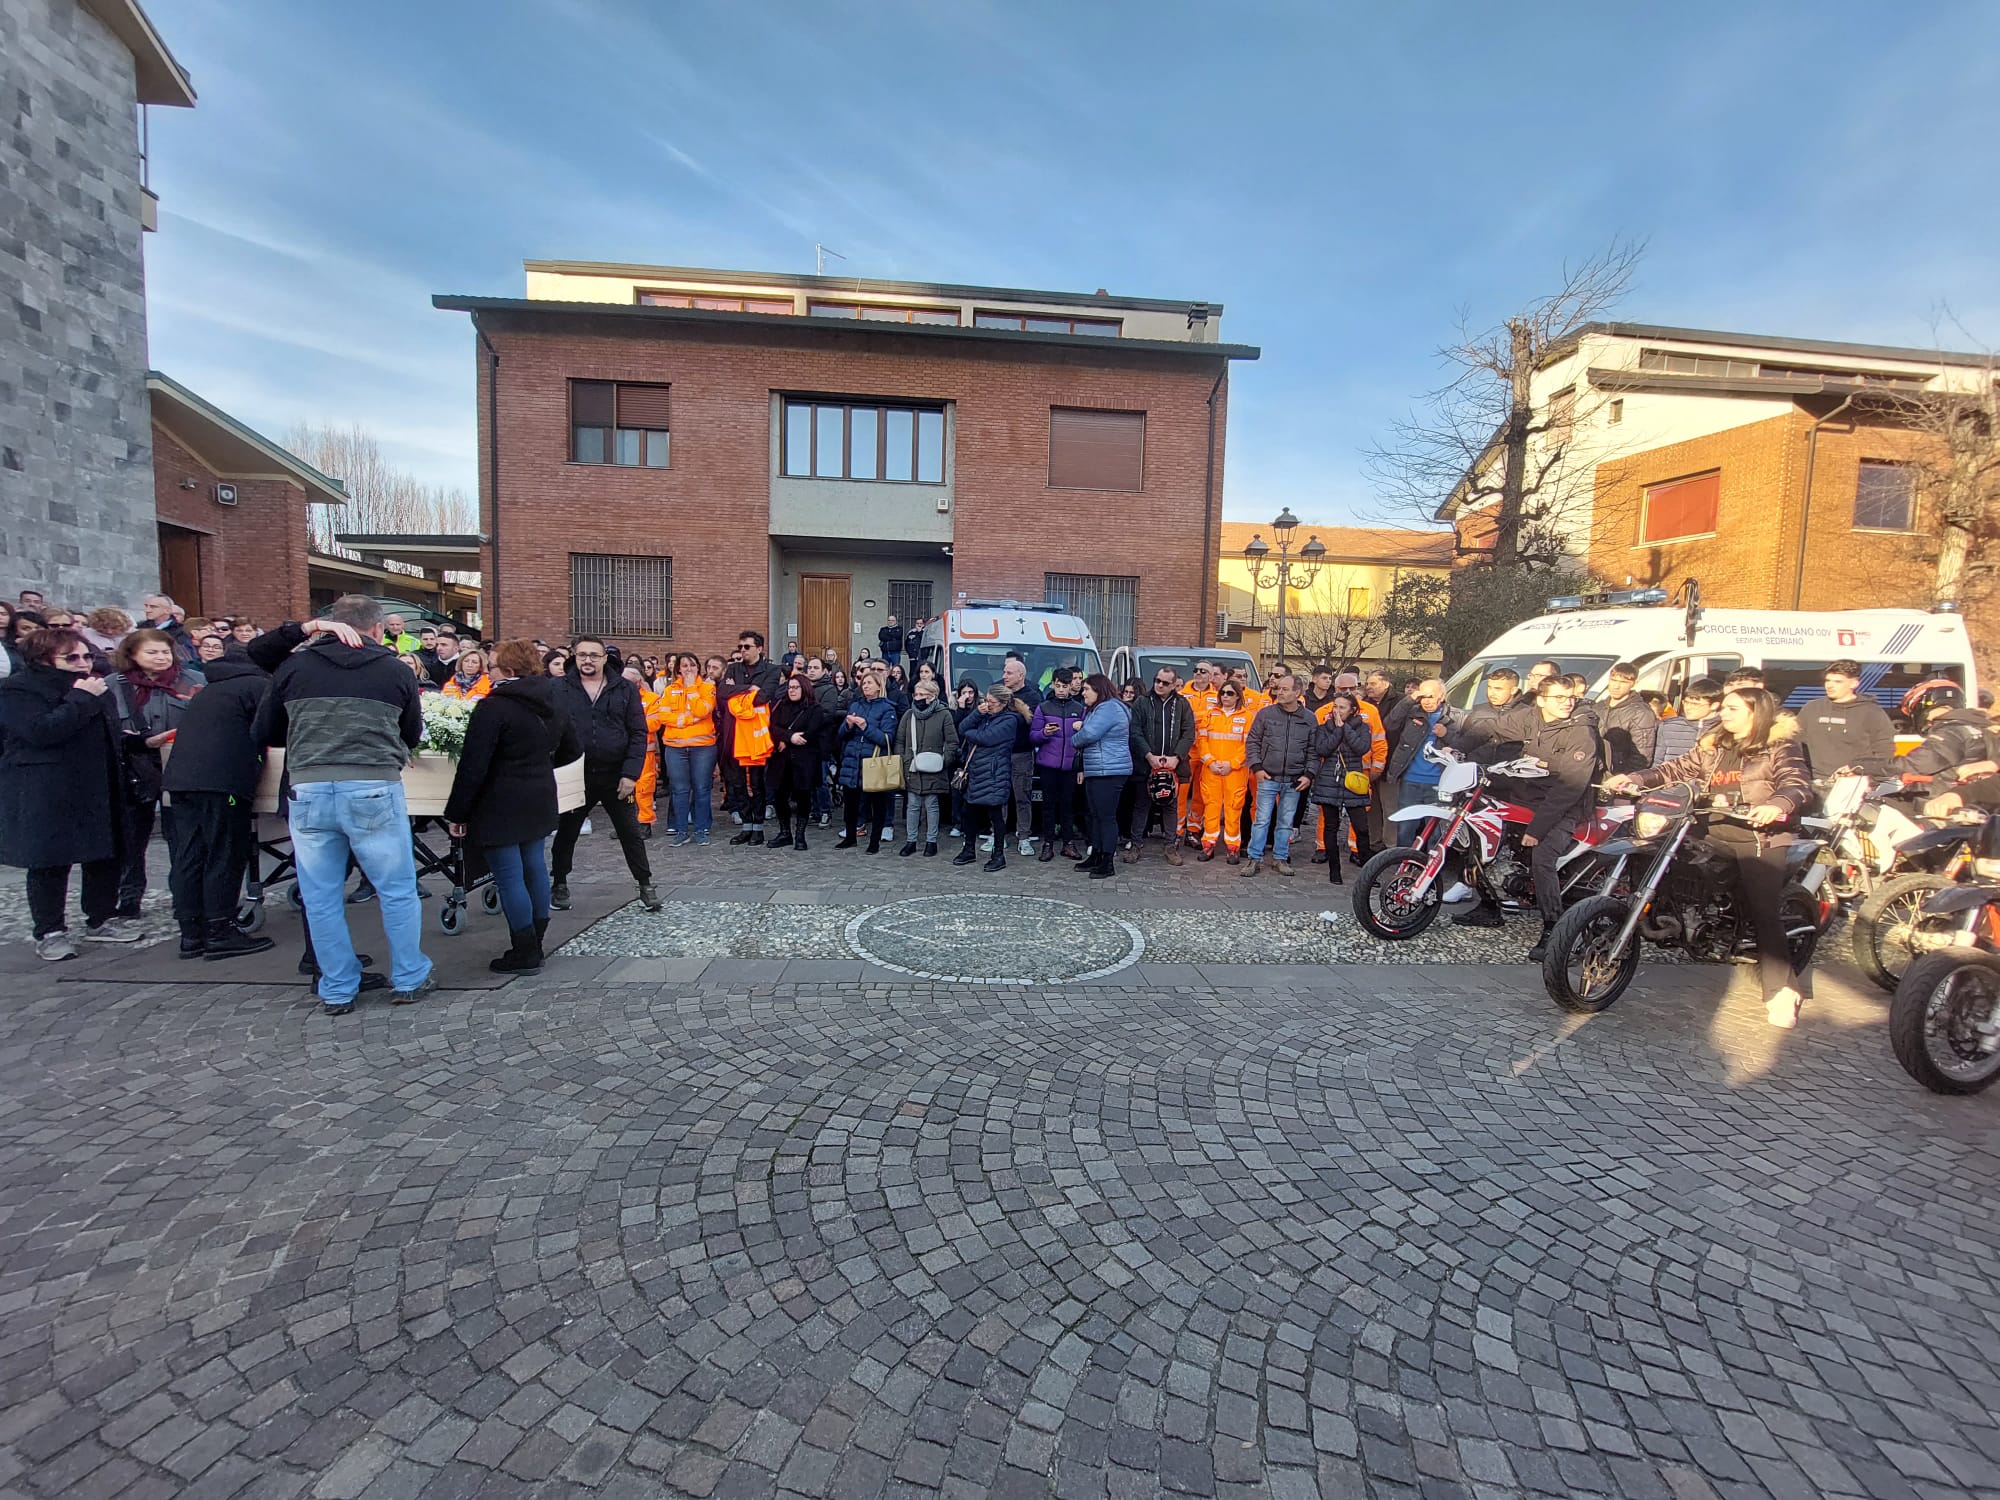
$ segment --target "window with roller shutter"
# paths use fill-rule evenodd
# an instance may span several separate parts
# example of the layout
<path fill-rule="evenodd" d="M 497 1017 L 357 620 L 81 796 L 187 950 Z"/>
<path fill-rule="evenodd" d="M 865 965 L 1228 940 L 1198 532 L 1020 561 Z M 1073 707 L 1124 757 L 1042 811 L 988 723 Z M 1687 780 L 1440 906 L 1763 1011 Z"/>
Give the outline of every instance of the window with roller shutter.
<path fill-rule="evenodd" d="M 665 468 L 669 466 L 668 385 L 585 380 L 571 380 L 570 385 L 572 460 L 580 463 L 640 467 Z"/>
<path fill-rule="evenodd" d="M 1641 543 L 1651 543 L 1712 534 L 1716 530 L 1719 501 L 1719 472 L 1711 472 L 1646 487 L 1641 529 Z"/>
<path fill-rule="evenodd" d="M 1145 417 L 1143 412 L 1090 410 L 1056 407 L 1050 409 L 1048 484 L 1050 488 L 1107 490 L 1137 493 L 1143 490 Z"/>

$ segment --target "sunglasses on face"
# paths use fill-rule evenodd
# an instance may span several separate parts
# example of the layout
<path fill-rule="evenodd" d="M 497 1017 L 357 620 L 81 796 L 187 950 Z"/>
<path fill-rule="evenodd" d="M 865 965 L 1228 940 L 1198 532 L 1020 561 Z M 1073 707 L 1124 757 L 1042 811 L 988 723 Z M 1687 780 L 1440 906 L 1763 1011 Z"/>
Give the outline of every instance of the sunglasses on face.
<path fill-rule="evenodd" d="M 53 659 L 58 662 L 89 662 L 88 652 L 76 651 L 58 655 Z"/>

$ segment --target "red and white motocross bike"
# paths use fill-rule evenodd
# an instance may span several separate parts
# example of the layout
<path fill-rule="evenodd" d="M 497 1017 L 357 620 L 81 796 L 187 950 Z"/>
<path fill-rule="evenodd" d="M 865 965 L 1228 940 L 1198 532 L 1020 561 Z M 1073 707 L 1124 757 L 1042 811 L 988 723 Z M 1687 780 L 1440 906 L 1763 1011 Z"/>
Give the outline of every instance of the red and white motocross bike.
<path fill-rule="evenodd" d="M 1386 821 L 1414 834 L 1410 841 L 1376 854 L 1360 871 L 1352 896 L 1357 919 L 1370 934 L 1393 942 L 1417 937 L 1431 925 L 1444 905 L 1477 894 L 1506 915 L 1535 909 L 1530 859 L 1518 841 L 1535 816 L 1534 810 L 1504 797 L 1491 778 L 1538 779 L 1548 774 L 1538 761 L 1524 758 L 1484 767 L 1429 745 L 1422 754 L 1443 764 L 1435 802 L 1408 805 L 1388 815 Z M 1559 860 L 1565 902 L 1591 892 L 1600 864 L 1596 849 L 1614 838 L 1633 815 L 1631 806 L 1593 808 L 1575 843 Z"/>

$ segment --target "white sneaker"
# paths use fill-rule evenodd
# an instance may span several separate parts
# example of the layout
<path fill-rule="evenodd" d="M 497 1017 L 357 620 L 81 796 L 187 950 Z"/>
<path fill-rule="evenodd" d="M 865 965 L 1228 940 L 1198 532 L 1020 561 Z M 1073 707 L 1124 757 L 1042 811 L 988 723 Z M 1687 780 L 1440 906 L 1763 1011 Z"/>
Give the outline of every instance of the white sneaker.
<path fill-rule="evenodd" d="M 1018 851 L 1023 856 L 1031 855 L 1035 852 L 1036 840 L 1031 837 L 1023 837 L 1019 840 Z"/>
<path fill-rule="evenodd" d="M 592 821 L 587 817 L 583 822 L 579 831 L 581 835 L 587 835 L 591 833 L 593 828 Z"/>
<path fill-rule="evenodd" d="M 40 959 L 51 962 L 72 959 L 77 956 L 77 949 L 66 931 L 58 930 L 37 940 L 35 944 L 36 955 Z"/>
<path fill-rule="evenodd" d="M 881 832 L 881 837 L 885 842 L 891 840 L 894 834 L 894 830 L 893 825 L 885 825 Z"/>
<path fill-rule="evenodd" d="M 84 936 L 87 941 L 113 943 L 134 943 L 141 939 L 142 934 L 137 923 L 129 919 L 114 916 L 101 924 L 94 925 L 86 924 Z"/>
<path fill-rule="evenodd" d="M 990 834 L 981 836 L 978 845 L 980 852 L 991 852 L 994 847 L 994 837 Z"/>

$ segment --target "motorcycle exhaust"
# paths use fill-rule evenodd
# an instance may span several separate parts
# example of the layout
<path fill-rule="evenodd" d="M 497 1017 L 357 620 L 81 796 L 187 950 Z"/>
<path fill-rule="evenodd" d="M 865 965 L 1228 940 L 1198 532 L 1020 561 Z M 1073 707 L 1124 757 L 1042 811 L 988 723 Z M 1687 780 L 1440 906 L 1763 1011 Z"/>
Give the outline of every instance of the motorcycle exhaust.
<path fill-rule="evenodd" d="M 1681 938 L 1683 931 L 1681 922 L 1670 913 L 1648 913 L 1640 920 L 1638 931 L 1649 941 L 1656 944 L 1667 944 L 1676 942 Z"/>

